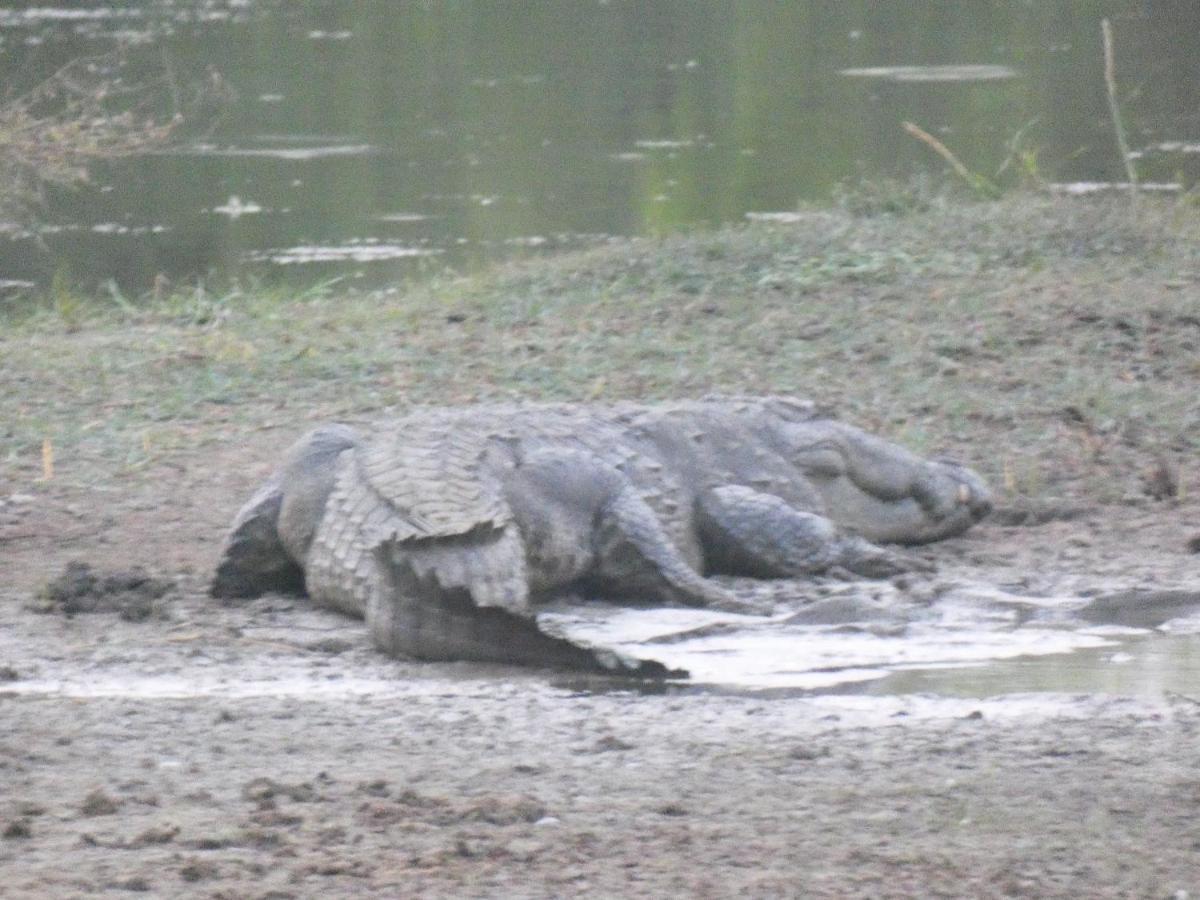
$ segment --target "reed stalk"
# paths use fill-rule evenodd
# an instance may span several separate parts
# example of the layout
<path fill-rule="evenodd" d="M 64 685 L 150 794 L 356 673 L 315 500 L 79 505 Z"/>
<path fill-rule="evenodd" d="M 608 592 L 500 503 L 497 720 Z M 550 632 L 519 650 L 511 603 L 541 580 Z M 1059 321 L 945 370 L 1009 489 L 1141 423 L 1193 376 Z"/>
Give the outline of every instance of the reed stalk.
<path fill-rule="evenodd" d="M 1113 33 L 1110 21 L 1106 18 L 1101 21 L 1101 26 L 1105 64 L 1104 69 L 1108 103 L 1116 137 L 1119 152 L 1126 171 L 1130 192 L 1131 202 L 1136 205 L 1138 196 L 1138 177 L 1129 146 L 1119 106 L 1115 73 Z"/>
<path fill-rule="evenodd" d="M 1001 193 L 997 186 L 988 179 L 968 169 L 953 153 L 945 144 L 912 122 L 904 121 L 902 125 L 906 132 L 927 145 L 948 162 L 953 170 L 976 191 L 986 196 L 994 199 L 999 197 Z"/>

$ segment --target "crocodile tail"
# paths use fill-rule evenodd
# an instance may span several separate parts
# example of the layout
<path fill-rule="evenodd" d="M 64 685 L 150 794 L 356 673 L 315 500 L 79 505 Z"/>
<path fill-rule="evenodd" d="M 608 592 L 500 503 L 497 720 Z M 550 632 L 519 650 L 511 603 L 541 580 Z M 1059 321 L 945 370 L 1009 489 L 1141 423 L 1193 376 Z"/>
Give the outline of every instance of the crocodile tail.
<path fill-rule="evenodd" d="M 278 474 L 267 481 L 238 513 L 225 543 L 209 592 L 212 597 L 229 599 L 254 597 L 270 591 L 301 593 L 304 589 L 304 572 L 289 556 L 280 539 L 277 526 L 283 499 L 282 480 Z"/>
<path fill-rule="evenodd" d="M 426 569 L 398 542 L 386 541 L 375 549 L 379 581 L 368 602 L 366 619 L 376 646 L 388 653 L 428 660 L 465 660 L 574 670 L 652 679 L 687 676 L 686 671 L 670 670 L 657 661 L 632 659 L 603 648 L 586 647 L 541 631 L 534 618 L 512 611 L 513 604 L 480 606 L 468 585 L 441 583 L 437 569 Z"/>

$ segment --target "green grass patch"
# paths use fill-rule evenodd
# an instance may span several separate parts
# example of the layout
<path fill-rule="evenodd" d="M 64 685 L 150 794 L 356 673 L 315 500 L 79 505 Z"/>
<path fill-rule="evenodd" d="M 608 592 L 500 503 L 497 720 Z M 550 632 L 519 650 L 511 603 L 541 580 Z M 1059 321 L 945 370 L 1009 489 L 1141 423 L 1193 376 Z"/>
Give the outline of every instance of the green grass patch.
<path fill-rule="evenodd" d="M 316 419 L 365 419 L 415 403 L 452 403 L 501 398 L 552 399 L 693 396 L 709 392 L 784 392 L 811 396 L 923 452 L 948 452 L 967 459 L 1013 493 L 1126 491 L 1144 456 L 1196 452 L 1200 426 L 1200 216 L 1192 206 L 1145 202 L 1134 216 L 1124 204 L 1014 196 L 992 204 L 927 197 L 909 204 L 847 203 L 838 211 L 812 211 L 791 225 L 759 223 L 667 238 L 622 240 L 578 253 L 513 262 L 470 277 L 447 272 L 385 292 L 357 293 L 330 282 L 301 293 L 256 285 L 215 292 L 199 287 L 133 300 L 113 292 L 84 298 L 58 278 L 45 295 L 0 309 L 0 478 L 26 485 L 40 473 L 43 443 L 52 442 L 62 475 L 91 483 L 183 456 L 267 426 L 295 435 Z M 1111 466 L 1130 470 L 1114 482 Z"/>

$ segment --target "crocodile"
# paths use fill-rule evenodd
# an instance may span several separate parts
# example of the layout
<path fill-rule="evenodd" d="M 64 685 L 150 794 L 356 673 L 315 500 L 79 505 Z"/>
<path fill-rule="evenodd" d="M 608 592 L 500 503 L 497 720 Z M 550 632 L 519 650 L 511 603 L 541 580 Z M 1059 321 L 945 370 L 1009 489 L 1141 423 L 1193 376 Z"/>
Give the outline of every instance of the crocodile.
<path fill-rule="evenodd" d="M 990 492 L 978 475 L 955 461 L 921 459 L 904 448 L 839 421 L 804 399 L 771 396 L 710 398 L 654 404 L 523 404 L 425 408 L 361 429 L 335 423 L 316 429 L 295 443 L 280 466 L 236 515 L 209 592 L 221 598 L 251 597 L 270 591 L 305 591 L 316 603 L 365 619 L 374 644 L 386 653 L 418 659 L 487 661 L 654 677 L 676 675 L 652 660 L 628 659 L 603 647 L 586 647 L 538 628 L 538 605 L 567 591 L 621 601 L 748 611 L 746 601 L 708 576 L 721 573 L 774 579 L 843 571 L 866 577 L 887 577 L 923 564 L 913 554 L 880 544 L 915 545 L 959 534 L 991 510 Z"/>

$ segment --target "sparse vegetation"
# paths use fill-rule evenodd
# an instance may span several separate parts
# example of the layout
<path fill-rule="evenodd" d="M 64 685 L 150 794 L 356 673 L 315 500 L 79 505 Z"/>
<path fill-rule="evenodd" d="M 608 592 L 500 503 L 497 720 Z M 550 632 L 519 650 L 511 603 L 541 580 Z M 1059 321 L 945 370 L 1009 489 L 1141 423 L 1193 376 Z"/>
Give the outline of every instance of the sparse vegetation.
<path fill-rule="evenodd" d="M 1123 200 L 1075 202 L 1023 195 L 983 205 L 928 192 L 905 213 L 810 212 L 794 225 L 757 224 L 658 240 L 630 240 L 560 257 L 515 262 L 473 277 L 444 273 L 386 292 L 352 293 L 331 282 L 300 294 L 261 285 L 216 292 L 197 286 L 140 298 L 78 296 L 61 279 L 42 302 L 24 302 L 0 311 L 0 379 L 9 387 L 0 401 L 4 480 L 17 485 L 44 476 L 43 450 L 51 442 L 58 478 L 91 483 L 116 469 L 136 470 L 251 431 L 274 427 L 295 435 L 310 420 L 367 418 L 399 405 L 506 397 L 553 398 L 655 397 L 741 391 L 802 393 L 836 405 L 851 419 L 928 452 L 962 455 L 1014 494 L 1087 492 L 1096 499 L 1138 492 L 1138 476 L 1161 454 L 1178 459 L 1200 447 L 1200 242 L 1200 214 L 1191 206 L 1148 202 L 1135 218 Z"/>

